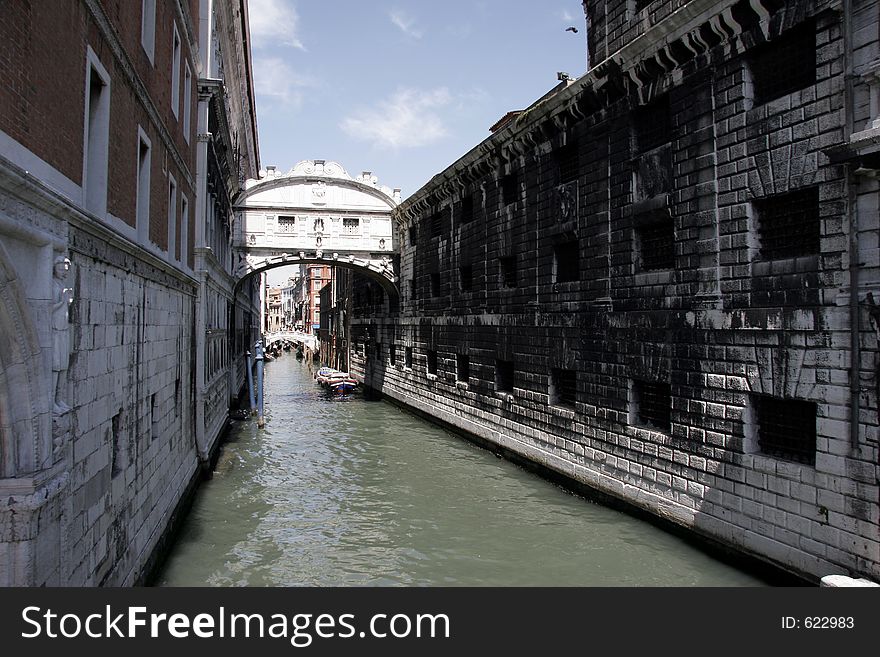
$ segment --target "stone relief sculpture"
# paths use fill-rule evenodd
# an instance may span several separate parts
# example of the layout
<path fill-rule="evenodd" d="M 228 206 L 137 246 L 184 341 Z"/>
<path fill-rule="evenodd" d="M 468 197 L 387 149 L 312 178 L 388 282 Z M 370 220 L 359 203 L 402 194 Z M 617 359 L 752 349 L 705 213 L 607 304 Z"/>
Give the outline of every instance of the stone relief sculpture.
<path fill-rule="evenodd" d="M 69 307 L 73 300 L 72 288 L 66 287 L 66 281 L 72 262 L 64 256 L 59 256 L 54 259 L 53 276 L 52 333 L 53 337 L 53 414 L 61 415 L 71 410 L 67 403 L 63 401 L 64 389 L 70 356 Z"/>
<path fill-rule="evenodd" d="M 557 189 L 559 203 L 560 221 L 567 221 L 575 218 L 577 210 L 577 190 L 576 183 L 567 183 L 569 184 L 560 185 Z"/>

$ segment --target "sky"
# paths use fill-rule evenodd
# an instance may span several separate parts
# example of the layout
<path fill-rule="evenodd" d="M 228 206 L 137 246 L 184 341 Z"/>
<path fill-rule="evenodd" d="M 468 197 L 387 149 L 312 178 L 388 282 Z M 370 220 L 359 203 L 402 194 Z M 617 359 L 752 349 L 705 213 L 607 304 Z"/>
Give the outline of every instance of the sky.
<path fill-rule="evenodd" d="M 302 160 L 321 159 L 339 162 L 352 177 L 370 170 L 384 187 L 399 188 L 404 199 L 489 136 L 489 127 L 509 111 L 525 108 L 557 84 L 558 71 L 578 78 L 586 68 L 585 20 L 580 0 L 400 0 L 367 2 L 351 0 L 248 0 L 252 44 L 261 168 L 274 164 L 283 173 Z M 288 274 L 275 269 L 270 279 L 285 280 Z"/>

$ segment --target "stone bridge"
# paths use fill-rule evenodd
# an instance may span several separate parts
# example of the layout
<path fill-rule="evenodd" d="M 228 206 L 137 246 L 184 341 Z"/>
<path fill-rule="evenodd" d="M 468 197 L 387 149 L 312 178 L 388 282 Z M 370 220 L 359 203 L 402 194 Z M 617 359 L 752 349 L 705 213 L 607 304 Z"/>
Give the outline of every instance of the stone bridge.
<path fill-rule="evenodd" d="M 317 338 L 313 335 L 300 332 L 288 331 L 279 331 L 265 334 L 263 338 L 265 347 L 268 347 L 280 341 L 288 341 L 313 350 L 317 350 Z"/>
<path fill-rule="evenodd" d="M 280 266 L 303 264 L 326 264 L 353 269 L 377 282 L 389 292 L 397 294 L 397 273 L 394 269 L 394 256 L 397 244 L 390 214 L 400 201 L 400 190 L 379 186 L 376 177 L 366 171 L 353 179 L 337 162 L 316 160 L 301 162 L 284 175 L 270 167 L 260 180 L 249 180 L 235 204 L 236 224 L 233 240 L 236 261 L 235 276 L 239 282 L 253 274 Z"/>

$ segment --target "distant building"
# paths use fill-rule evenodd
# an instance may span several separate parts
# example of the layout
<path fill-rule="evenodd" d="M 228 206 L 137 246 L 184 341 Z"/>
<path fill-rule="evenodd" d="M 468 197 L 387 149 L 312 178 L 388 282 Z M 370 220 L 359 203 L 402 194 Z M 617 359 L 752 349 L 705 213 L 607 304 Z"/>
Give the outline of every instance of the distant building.
<path fill-rule="evenodd" d="M 299 276 L 291 277 L 281 287 L 282 319 L 282 323 L 285 330 L 294 330 L 296 323 L 296 305 Z"/>
<path fill-rule="evenodd" d="M 304 300 L 304 315 L 303 320 L 305 332 L 317 335 L 321 320 L 321 301 L 320 292 L 323 287 L 332 281 L 332 268 L 327 265 L 303 265 L 302 269 Z"/>
<path fill-rule="evenodd" d="M 272 287 L 267 289 L 266 303 L 267 311 L 266 315 L 267 319 L 267 323 L 265 330 L 270 333 L 280 331 L 283 325 L 282 287 Z"/>

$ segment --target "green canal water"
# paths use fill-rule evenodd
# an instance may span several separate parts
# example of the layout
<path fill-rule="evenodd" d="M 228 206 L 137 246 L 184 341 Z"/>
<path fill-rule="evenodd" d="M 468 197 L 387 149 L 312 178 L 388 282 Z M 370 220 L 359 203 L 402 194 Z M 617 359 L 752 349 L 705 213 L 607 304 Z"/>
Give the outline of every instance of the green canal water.
<path fill-rule="evenodd" d="M 266 428 L 259 431 L 255 422 L 237 423 L 223 447 L 213 478 L 200 487 L 191 510 L 156 583 L 165 586 L 762 586 L 765 581 L 721 562 L 662 529 L 573 494 L 388 403 L 361 398 L 331 399 L 313 380 L 305 364 L 287 354 L 266 366 Z"/>

